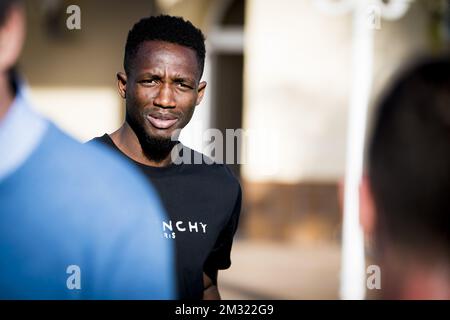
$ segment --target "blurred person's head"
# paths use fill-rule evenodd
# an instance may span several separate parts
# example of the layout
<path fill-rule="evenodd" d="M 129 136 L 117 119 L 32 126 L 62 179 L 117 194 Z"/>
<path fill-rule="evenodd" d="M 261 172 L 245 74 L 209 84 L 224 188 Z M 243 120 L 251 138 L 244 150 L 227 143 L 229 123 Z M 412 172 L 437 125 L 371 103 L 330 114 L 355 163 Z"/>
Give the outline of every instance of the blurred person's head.
<path fill-rule="evenodd" d="M 135 133 L 141 145 L 144 154 L 156 161 L 164 159 L 170 152 L 175 142 L 170 137 L 176 137 L 180 130 L 186 126 L 192 117 L 195 108 L 203 98 L 206 82 L 201 82 L 205 58 L 205 38 L 201 31 L 183 18 L 164 15 L 145 18 L 136 23 L 129 32 L 125 48 L 124 67 L 125 72 L 117 73 L 119 93 L 126 101 L 126 122 Z"/>
<path fill-rule="evenodd" d="M 4 116 L 13 99 L 14 94 L 10 79 L 10 75 L 19 57 L 24 40 L 25 32 L 25 19 L 23 10 L 20 0 L 1 0 L 0 3 L 0 119 Z"/>
<path fill-rule="evenodd" d="M 372 235 L 375 246 L 375 256 L 381 267 L 382 293 L 384 298 L 416 299 L 427 298 L 450 298 L 450 234 L 449 230 L 450 200 L 450 59 L 444 59 L 424 61 L 405 72 L 395 81 L 379 104 L 368 151 L 368 171 L 363 184 L 362 223 L 367 234 Z"/>
<path fill-rule="evenodd" d="M 21 1 L 19 0 L 1 0 L 0 5 L 0 75 L 2 78 L 7 76 L 16 63 L 20 55 L 25 37 L 25 16 Z"/>

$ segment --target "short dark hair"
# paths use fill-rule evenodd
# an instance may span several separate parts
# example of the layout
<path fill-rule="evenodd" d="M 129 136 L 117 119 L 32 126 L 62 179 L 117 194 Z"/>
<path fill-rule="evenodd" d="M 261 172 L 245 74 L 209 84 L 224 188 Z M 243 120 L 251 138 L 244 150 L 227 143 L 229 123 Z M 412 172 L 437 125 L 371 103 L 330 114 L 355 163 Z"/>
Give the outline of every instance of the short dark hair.
<path fill-rule="evenodd" d="M 437 254 L 434 250 L 448 254 L 450 241 L 449 223 L 450 207 L 450 60 L 446 57 L 433 59 L 423 60 L 402 74 L 393 84 L 380 102 L 368 152 L 368 174 L 377 212 L 377 222 L 376 231 L 380 241 L 387 238 L 390 244 L 394 243 L 403 249 L 411 248 L 416 252 Z"/>
<path fill-rule="evenodd" d="M 187 21 L 180 17 L 176 17 L 167 15 L 161 15 L 157 16 L 152 16 L 144 18 L 135 24 L 128 34 L 125 50 L 124 63 L 125 71 L 128 75 L 131 67 L 132 60 L 135 56 L 142 42 L 155 40 L 169 42 L 191 48 L 195 51 L 199 68 L 199 72 L 200 78 L 203 73 L 205 57 L 205 38 L 201 30 L 195 27 L 191 22 Z"/>

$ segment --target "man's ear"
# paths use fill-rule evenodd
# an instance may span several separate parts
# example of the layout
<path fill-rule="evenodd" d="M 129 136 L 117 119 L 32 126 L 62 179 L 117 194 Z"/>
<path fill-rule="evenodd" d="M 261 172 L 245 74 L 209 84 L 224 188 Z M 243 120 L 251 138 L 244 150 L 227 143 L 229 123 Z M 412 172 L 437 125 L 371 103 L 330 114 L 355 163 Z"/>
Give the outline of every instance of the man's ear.
<path fill-rule="evenodd" d="M 207 87 L 207 83 L 204 81 L 203 81 L 199 83 L 197 91 L 198 91 L 198 97 L 197 95 L 196 105 L 199 105 L 201 102 L 204 96 L 206 85 Z"/>
<path fill-rule="evenodd" d="M 365 173 L 362 178 L 360 188 L 360 223 L 363 229 L 365 235 L 369 238 L 373 238 L 375 228 L 376 218 L 376 208 L 372 192 L 368 175 Z"/>
<path fill-rule="evenodd" d="M 13 67 L 16 63 L 19 57 L 25 38 L 25 16 L 23 6 L 14 3 L 6 13 L 6 17 L 2 26 L 0 26 L 0 72 L 2 73 Z"/>
<path fill-rule="evenodd" d="M 118 72 L 117 75 L 117 81 L 118 91 L 121 97 L 124 99 L 126 98 L 126 94 L 127 78 L 126 74 L 123 72 Z"/>

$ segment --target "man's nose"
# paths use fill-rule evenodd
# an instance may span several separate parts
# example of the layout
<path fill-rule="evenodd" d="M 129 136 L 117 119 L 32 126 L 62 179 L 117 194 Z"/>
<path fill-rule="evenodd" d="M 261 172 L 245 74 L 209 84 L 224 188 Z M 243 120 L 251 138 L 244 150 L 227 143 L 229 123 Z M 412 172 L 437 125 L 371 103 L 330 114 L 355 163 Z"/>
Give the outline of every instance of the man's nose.
<path fill-rule="evenodd" d="M 169 84 L 166 83 L 161 86 L 159 91 L 157 95 L 154 100 L 154 105 L 163 108 L 175 108 L 176 106 L 173 91 Z"/>

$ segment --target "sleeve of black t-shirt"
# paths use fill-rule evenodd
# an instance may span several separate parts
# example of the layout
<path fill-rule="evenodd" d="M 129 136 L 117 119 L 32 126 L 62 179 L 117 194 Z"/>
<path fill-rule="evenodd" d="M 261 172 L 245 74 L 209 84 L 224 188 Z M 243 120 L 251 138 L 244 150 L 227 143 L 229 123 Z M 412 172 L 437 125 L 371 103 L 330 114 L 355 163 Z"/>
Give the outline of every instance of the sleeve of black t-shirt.
<path fill-rule="evenodd" d="M 237 229 L 241 210 L 242 193 L 240 186 L 235 204 L 233 211 L 225 228 L 221 231 L 213 249 L 210 253 L 204 265 L 204 271 L 212 280 L 215 285 L 217 284 L 217 271 L 220 269 L 228 269 L 231 265 L 231 261 L 230 257 L 233 240 L 233 238 Z"/>

